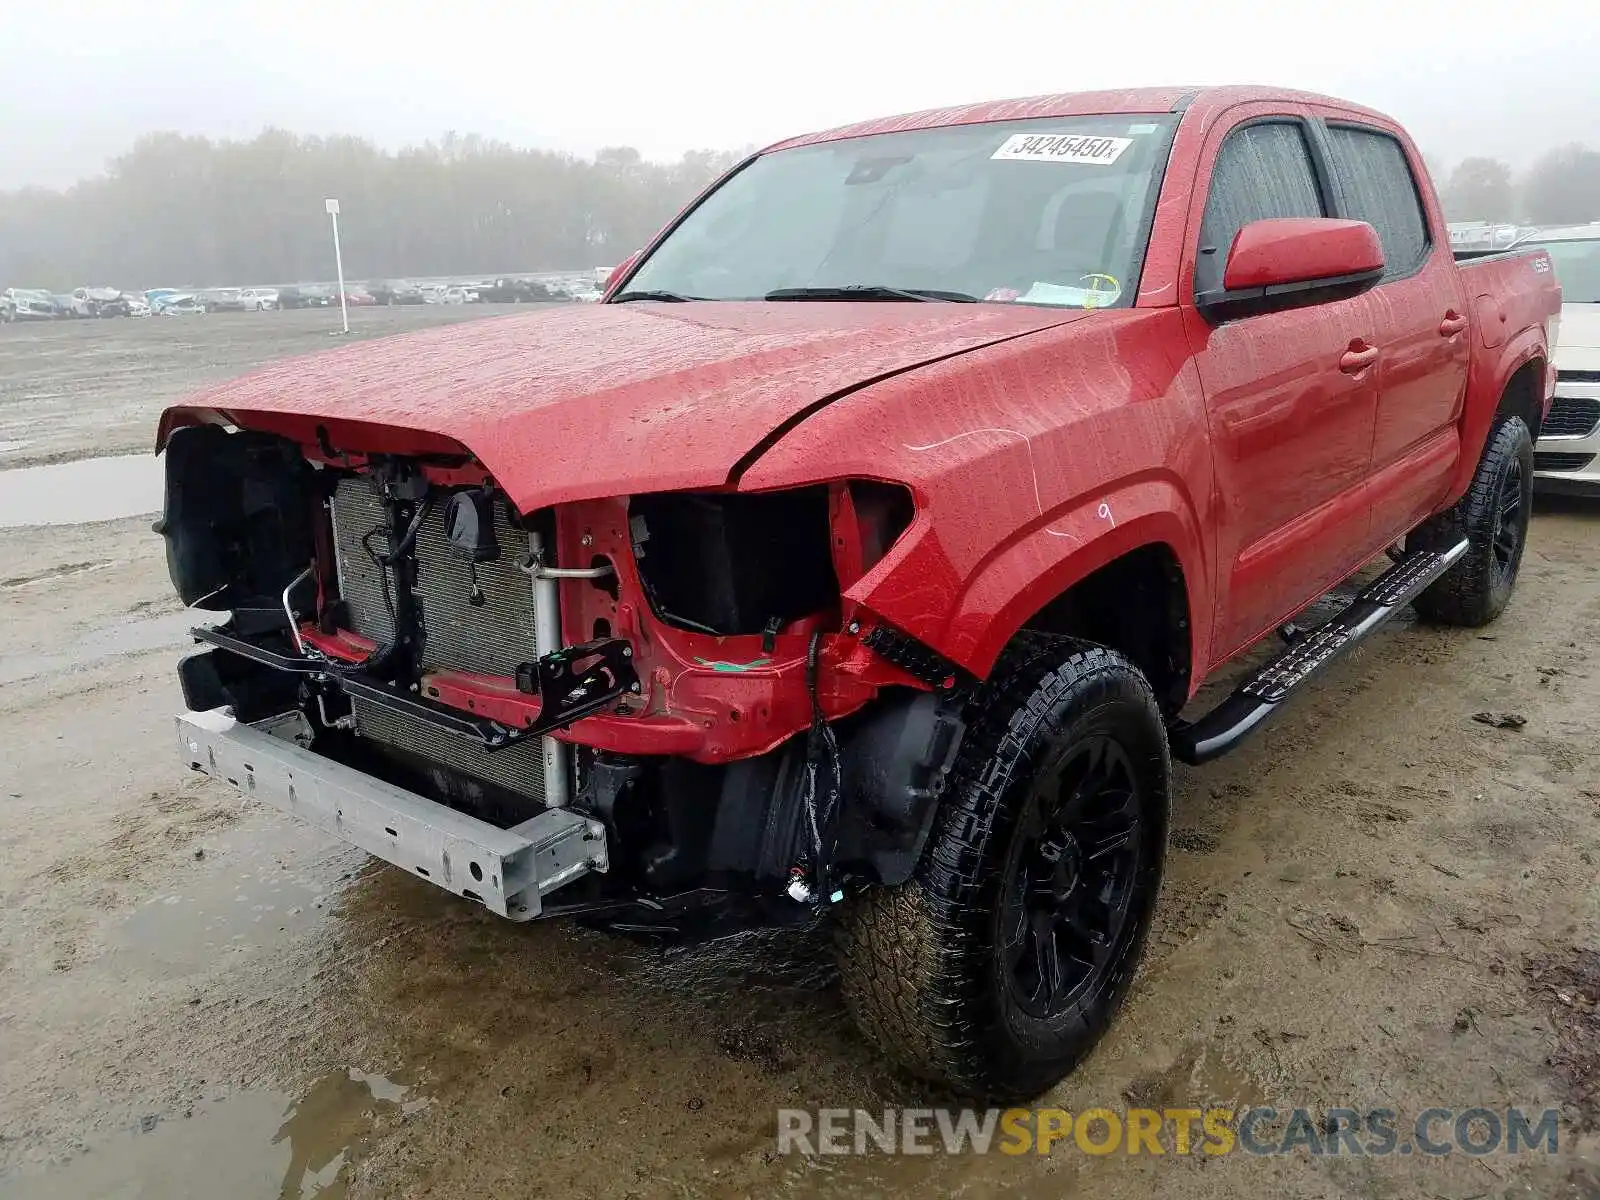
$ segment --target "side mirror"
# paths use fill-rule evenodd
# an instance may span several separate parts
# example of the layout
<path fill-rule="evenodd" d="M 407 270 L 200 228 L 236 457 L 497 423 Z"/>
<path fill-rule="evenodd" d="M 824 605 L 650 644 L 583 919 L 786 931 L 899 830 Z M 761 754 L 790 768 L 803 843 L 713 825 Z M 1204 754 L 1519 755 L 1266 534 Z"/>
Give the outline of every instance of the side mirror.
<path fill-rule="evenodd" d="M 610 271 L 606 278 L 602 291 L 608 295 L 619 282 L 628 274 L 640 256 L 637 251 L 627 257 Z"/>
<path fill-rule="evenodd" d="M 1313 305 L 1355 296 L 1375 285 L 1381 279 L 1385 264 L 1381 243 L 1374 228 L 1366 222 L 1327 218 L 1276 218 L 1251 222 L 1240 229 L 1227 255 L 1221 288 L 1198 296 L 1196 306 L 1208 320 L 1218 321 Z"/>

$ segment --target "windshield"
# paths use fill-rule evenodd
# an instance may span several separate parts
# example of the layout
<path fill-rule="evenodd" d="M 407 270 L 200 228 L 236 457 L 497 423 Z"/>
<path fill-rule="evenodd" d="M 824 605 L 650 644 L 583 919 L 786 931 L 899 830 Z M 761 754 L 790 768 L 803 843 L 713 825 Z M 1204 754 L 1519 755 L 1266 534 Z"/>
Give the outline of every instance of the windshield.
<path fill-rule="evenodd" d="M 1543 241 L 1533 240 L 1518 248 L 1538 247 L 1547 251 L 1554 265 L 1557 280 L 1562 289 L 1563 303 L 1600 303 L 1600 238 Z"/>
<path fill-rule="evenodd" d="M 1119 115 L 1002 122 L 874 135 L 773 152 L 756 158 L 709 196 L 674 229 L 613 300 L 644 291 L 695 299 L 762 299 L 782 290 L 819 289 L 819 298 L 836 289 L 886 289 L 1034 305 L 1100 308 L 1133 303 L 1149 224 L 1176 117 Z"/>

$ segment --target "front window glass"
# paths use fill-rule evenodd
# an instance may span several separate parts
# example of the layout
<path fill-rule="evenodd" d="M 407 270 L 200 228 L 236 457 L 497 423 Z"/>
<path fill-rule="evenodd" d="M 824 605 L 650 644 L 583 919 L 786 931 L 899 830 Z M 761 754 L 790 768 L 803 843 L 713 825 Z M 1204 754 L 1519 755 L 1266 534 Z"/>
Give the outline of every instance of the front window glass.
<path fill-rule="evenodd" d="M 614 299 L 645 291 L 720 300 L 835 298 L 894 299 L 888 290 L 1036 305 L 1102 308 L 1133 303 L 1152 207 L 1159 188 L 1176 117 L 1121 115 L 989 123 L 875 135 L 779 151 L 761 156 L 723 184 L 675 229 Z"/>
<path fill-rule="evenodd" d="M 1227 257 L 1242 226 L 1263 219 L 1325 216 L 1325 209 L 1302 126 L 1296 121 L 1270 121 L 1245 125 L 1229 133 L 1218 154 L 1202 221 L 1196 271 L 1196 293 L 1203 294 L 1221 289 Z"/>

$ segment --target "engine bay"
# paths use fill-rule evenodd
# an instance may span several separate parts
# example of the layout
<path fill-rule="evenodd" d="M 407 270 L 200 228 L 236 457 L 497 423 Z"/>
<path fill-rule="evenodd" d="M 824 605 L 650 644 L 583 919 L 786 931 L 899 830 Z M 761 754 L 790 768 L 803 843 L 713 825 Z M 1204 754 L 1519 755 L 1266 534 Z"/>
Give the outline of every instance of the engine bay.
<path fill-rule="evenodd" d="M 832 880 L 824 862 L 888 877 L 908 868 L 960 728 L 931 687 L 871 648 L 857 611 L 847 611 L 840 581 L 856 579 L 910 522 L 910 503 L 886 484 L 822 484 L 775 493 L 673 493 L 579 502 L 523 515 L 472 461 L 346 452 L 208 424 L 174 431 L 167 450 L 168 501 L 160 522 L 175 588 L 191 607 L 232 613 L 224 624 L 193 631 L 205 648 L 184 660 L 179 673 L 190 710 L 227 709 L 246 723 L 299 713 L 316 753 L 508 830 L 547 810 L 571 807 L 604 823 L 621 850 L 612 854 L 612 879 L 574 888 L 574 904 L 630 908 L 638 897 L 726 891 L 782 896 L 803 877 L 806 896 Z"/>

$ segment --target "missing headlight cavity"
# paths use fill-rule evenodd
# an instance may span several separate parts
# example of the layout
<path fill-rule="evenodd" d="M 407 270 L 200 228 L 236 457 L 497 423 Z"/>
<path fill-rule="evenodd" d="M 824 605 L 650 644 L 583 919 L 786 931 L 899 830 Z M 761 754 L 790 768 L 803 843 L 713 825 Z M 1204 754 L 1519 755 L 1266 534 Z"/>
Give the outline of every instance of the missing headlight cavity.
<path fill-rule="evenodd" d="M 868 480 L 853 480 L 848 484 L 852 505 L 859 521 L 862 544 L 862 568 L 867 569 L 879 562 L 910 525 L 915 514 L 911 493 L 902 486 Z"/>
<path fill-rule="evenodd" d="M 774 619 L 781 624 L 836 606 L 839 592 L 829 545 L 828 497 L 825 485 L 765 494 L 711 494 L 675 493 L 637 497 L 630 504 L 630 528 L 640 575 L 657 615 L 664 621 L 697 631 L 725 635 L 761 633 Z"/>
<path fill-rule="evenodd" d="M 314 550 L 313 517 L 318 497 L 314 473 L 294 443 L 272 435 L 248 431 L 230 433 L 217 425 L 183 427 L 173 433 L 165 449 L 166 490 L 163 513 L 153 528 L 166 539 L 169 572 L 180 599 L 187 605 L 218 611 L 256 610 L 274 627 L 283 623 L 281 592 L 311 561 Z"/>

